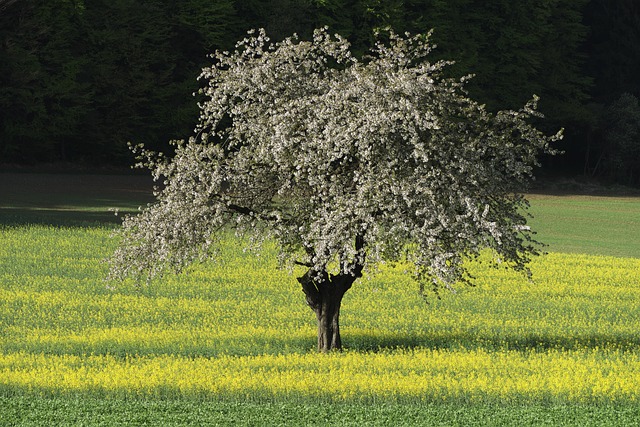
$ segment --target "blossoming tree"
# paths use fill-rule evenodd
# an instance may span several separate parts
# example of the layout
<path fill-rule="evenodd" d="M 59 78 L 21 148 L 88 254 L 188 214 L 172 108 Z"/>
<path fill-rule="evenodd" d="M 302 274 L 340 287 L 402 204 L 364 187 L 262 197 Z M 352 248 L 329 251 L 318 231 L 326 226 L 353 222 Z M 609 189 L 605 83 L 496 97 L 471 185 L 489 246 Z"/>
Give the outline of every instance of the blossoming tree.
<path fill-rule="evenodd" d="M 414 274 L 422 294 L 468 280 L 464 260 L 490 247 L 496 261 L 527 272 L 526 264 L 537 249 L 523 214 L 528 202 L 519 193 L 531 177 L 537 156 L 561 135 L 546 136 L 527 122 L 536 115 L 535 98 L 519 111 L 501 111 L 494 115 L 466 96 L 463 79 L 446 77 L 447 62 L 429 62 L 429 35 L 386 35 L 363 60 L 352 56 L 347 40 L 317 29 L 311 41 L 299 41 L 296 36 L 272 44 L 262 31 L 250 33 L 233 52 L 216 52 L 213 66 L 204 69 L 200 77 L 208 82 L 196 134 L 187 141 L 175 141 L 175 155 L 169 157 L 136 148 L 142 161 L 164 185 L 156 193 L 157 201 L 135 216 L 126 217 L 120 230 L 121 244 L 110 259 L 110 278 L 153 277 L 168 267 L 179 269 L 195 259 L 214 258 L 217 239 L 230 228 L 253 236 L 251 245 L 271 238 L 279 242 L 281 261 L 304 266 L 306 271 L 299 279 L 307 302 L 317 317 L 319 352 L 341 348 L 339 317 L 342 298 L 367 267 L 384 260 L 400 260 L 415 266 Z"/>

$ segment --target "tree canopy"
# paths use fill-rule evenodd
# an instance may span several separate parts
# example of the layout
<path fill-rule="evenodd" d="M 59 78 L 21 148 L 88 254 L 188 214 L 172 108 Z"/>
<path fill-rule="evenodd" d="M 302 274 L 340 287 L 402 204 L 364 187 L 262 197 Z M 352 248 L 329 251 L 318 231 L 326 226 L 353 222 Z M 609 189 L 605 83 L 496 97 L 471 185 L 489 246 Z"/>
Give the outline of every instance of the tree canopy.
<path fill-rule="evenodd" d="M 537 116 L 535 98 L 520 109 L 492 113 L 468 97 L 464 87 L 467 78 L 448 78 L 446 61 L 431 62 L 429 36 L 382 33 L 367 57 L 356 59 L 347 39 L 316 29 L 311 41 L 301 41 L 295 36 L 273 44 L 262 30 L 241 41 L 233 52 L 216 52 L 213 66 L 205 68 L 200 76 L 206 83 L 197 133 L 187 141 L 176 141 L 175 156 L 162 156 L 138 147 L 142 161 L 164 185 L 157 192 L 158 201 L 138 215 L 126 218 L 121 231 L 122 243 L 111 259 L 111 277 L 137 276 L 152 277 L 167 267 L 181 268 L 195 259 L 215 257 L 216 242 L 222 231 L 229 227 L 252 236 L 254 244 L 272 238 L 280 244 L 282 261 L 304 266 L 309 270 L 299 279 L 309 305 L 317 313 L 319 351 L 341 347 L 338 319 L 341 298 L 365 269 L 383 260 L 404 261 L 415 265 L 414 276 L 423 292 L 467 280 L 464 260 L 490 247 L 497 261 L 522 271 L 536 249 L 523 210 L 528 205 L 520 192 L 531 177 L 539 153 L 552 151 L 548 145 L 562 135 L 546 136 L 528 122 Z"/>

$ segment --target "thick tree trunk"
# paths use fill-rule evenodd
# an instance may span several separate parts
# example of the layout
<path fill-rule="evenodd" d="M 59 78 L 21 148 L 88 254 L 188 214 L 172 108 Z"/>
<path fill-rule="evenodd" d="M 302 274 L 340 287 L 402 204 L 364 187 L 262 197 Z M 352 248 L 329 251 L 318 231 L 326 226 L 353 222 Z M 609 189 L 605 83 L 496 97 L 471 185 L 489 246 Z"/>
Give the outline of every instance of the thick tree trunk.
<path fill-rule="evenodd" d="M 319 352 L 328 352 L 332 350 L 342 350 L 339 322 L 340 309 L 343 296 L 349 290 L 356 279 L 362 276 L 364 264 L 364 248 L 365 242 L 363 236 L 359 235 L 355 239 L 355 248 L 359 255 L 349 263 L 343 263 L 339 275 L 328 274 L 325 270 L 319 271 L 312 268 L 301 277 L 297 279 L 300 283 L 305 294 L 307 303 L 316 315 L 318 329 L 317 342 L 317 348 Z M 313 257 L 313 249 L 308 249 L 309 255 Z M 310 264 L 300 264 L 310 266 Z"/>
<path fill-rule="evenodd" d="M 342 347 L 339 324 L 339 318 L 341 301 L 344 294 L 341 295 L 339 291 L 327 290 L 329 291 L 323 294 L 320 306 L 314 309 L 316 315 L 318 330 L 318 340 L 317 347 L 319 352 L 327 352 L 331 350 L 340 350 Z"/>
<path fill-rule="evenodd" d="M 317 348 L 319 352 L 328 352 L 332 350 L 339 350 L 343 347 L 340 334 L 339 319 L 341 302 L 344 295 L 356 279 L 356 276 L 343 274 L 330 276 L 325 273 L 319 274 L 309 271 L 302 277 L 298 279 L 306 296 L 307 303 L 315 313 L 317 322 Z"/>

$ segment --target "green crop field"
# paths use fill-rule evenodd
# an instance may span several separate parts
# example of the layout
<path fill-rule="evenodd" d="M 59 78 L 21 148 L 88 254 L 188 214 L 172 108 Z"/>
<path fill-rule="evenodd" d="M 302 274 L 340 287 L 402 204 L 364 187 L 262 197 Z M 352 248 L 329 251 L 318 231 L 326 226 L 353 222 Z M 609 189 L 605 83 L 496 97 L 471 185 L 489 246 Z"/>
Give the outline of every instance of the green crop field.
<path fill-rule="evenodd" d="M 226 237 L 219 261 L 195 266 L 180 276 L 168 276 L 145 287 L 129 282 L 113 287 L 103 281 L 107 266 L 101 262 L 117 244 L 109 237 L 115 225 L 109 206 L 128 211 L 149 200 L 148 183 L 140 178 L 14 175 L 0 173 L 0 277 L 0 425 L 630 425 L 640 418 L 640 274 L 640 198 L 532 195 L 532 225 L 549 253 L 532 261 L 533 281 L 514 273 L 473 264 L 476 287 L 459 286 L 456 292 L 424 303 L 402 265 L 383 265 L 356 283 L 345 297 L 341 319 L 346 351 L 336 354 L 315 354 L 315 323 L 294 275 L 276 269 L 274 248 L 268 247 L 259 257 L 242 251 L 236 237 Z"/>

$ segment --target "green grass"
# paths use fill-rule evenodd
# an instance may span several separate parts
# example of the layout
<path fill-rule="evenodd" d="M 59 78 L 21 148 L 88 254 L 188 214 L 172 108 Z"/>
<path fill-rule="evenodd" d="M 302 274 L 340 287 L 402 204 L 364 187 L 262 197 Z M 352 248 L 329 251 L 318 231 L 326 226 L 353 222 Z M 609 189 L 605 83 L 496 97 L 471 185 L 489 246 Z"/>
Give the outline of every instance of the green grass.
<path fill-rule="evenodd" d="M 551 196 L 547 195 L 531 195 L 530 200 L 532 206 L 530 212 L 535 216 L 530 222 L 531 227 L 537 231 L 539 240 L 549 245 L 547 251 L 630 257 L 640 257 L 640 197 Z"/>
<path fill-rule="evenodd" d="M 0 319 L 5 353 L 22 349 L 49 354 L 82 354 L 92 350 L 104 353 L 112 350 L 108 343 L 103 348 L 87 347 L 81 338 L 90 331 L 91 323 L 102 315 L 110 315 L 109 324 L 126 328 L 159 325 L 151 310 L 136 314 L 117 304 L 116 297 L 97 280 L 106 268 L 98 262 L 114 244 L 107 237 L 115 222 L 109 207 L 130 211 L 149 200 L 149 183 L 139 178 L 18 175 L 0 174 L 0 222 L 5 228 L 0 276 L 20 278 L 0 284 L 10 291 L 38 292 L 42 297 L 40 313 L 24 317 L 19 311 L 28 307 L 11 306 Z M 636 404 L 499 403 L 435 402 L 407 404 L 358 402 L 331 404 L 326 402 L 250 401 L 198 400 L 183 398 L 101 398 L 81 394 L 60 397 L 5 391 L 0 397 L 0 425 L 15 426 L 48 425 L 461 425 L 578 425 L 582 426 L 633 425 L 640 418 L 640 410 Z M 438 325 L 436 316 L 426 331 L 419 323 L 402 326 L 389 321 L 380 335 L 366 333 L 376 327 L 376 317 L 385 307 L 357 308 L 357 301 L 374 292 L 392 299 L 401 283 L 363 282 L 346 296 L 343 337 L 354 351 L 392 351 L 397 346 L 466 347 L 498 349 L 505 345 L 529 351 L 541 345 L 557 349 L 614 345 L 636 354 L 640 345 L 636 332 L 607 330 L 607 325 L 633 324 L 635 299 L 624 289 L 621 294 L 597 296 L 592 291 L 598 283 L 571 288 L 564 277 L 538 295 L 543 300 L 532 313 L 530 301 L 525 300 L 526 289 L 516 295 L 500 293 L 500 274 L 489 277 L 485 283 L 425 307 L 417 300 L 399 299 L 396 318 L 414 312 L 441 310 L 440 319 L 455 315 L 481 322 L 464 334 L 449 331 L 447 322 Z M 640 199 L 573 196 L 536 196 L 532 196 L 533 227 L 550 252 L 587 253 L 600 256 L 640 257 Z M 251 328 L 251 312 L 260 309 L 260 301 L 279 299 L 299 312 L 298 317 L 277 320 L 300 332 L 289 338 L 260 337 L 245 345 L 240 341 L 210 342 L 204 351 L 213 357 L 225 348 L 238 355 L 271 352 L 309 352 L 314 345 L 311 313 L 301 301 L 277 290 L 265 295 L 251 290 L 232 295 L 233 304 L 224 308 L 226 315 L 219 328 Z M 234 282 L 247 279 L 233 268 L 225 273 L 226 285 L 199 271 L 189 279 L 188 289 L 178 280 L 153 288 L 124 287 L 117 292 L 127 301 L 137 298 L 152 308 L 161 306 L 171 315 L 173 332 L 192 329 L 202 334 L 204 343 L 211 314 L 193 314 L 201 306 L 181 307 L 174 301 L 199 301 L 206 305 L 222 301 L 216 294 L 223 285 L 230 293 Z M 139 354 L 172 353 L 192 354 L 203 346 L 180 348 L 179 334 L 173 341 L 159 342 L 150 339 L 137 343 L 123 341 L 122 352 L 136 350 Z M 274 266 L 270 260 L 256 260 L 245 253 L 244 261 L 258 272 L 252 280 L 273 280 L 275 285 L 295 286 L 295 281 L 285 275 L 266 276 L 265 270 Z M 617 265 L 616 259 L 604 258 L 585 266 L 585 258 L 576 258 L 559 277 L 585 267 L 580 280 L 585 282 L 606 264 Z M 42 347 L 24 331 L 36 327 L 63 336 L 77 334 L 77 340 L 56 342 L 54 347 Z M 92 310 L 79 313 L 72 304 L 56 308 L 45 297 L 47 293 L 85 298 Z M 503 319 L 503 324 L 528 312 L 529 325 L 537 333 L 524 338 L 518 327 L 492 326 L 493 319 Z M 593 311 L 581 310 L 560 314 L 565 301 L 582 301 L 584 308 L 594 309 L 590 301 L 599 300 L 602 304 Z M 581 319 L 593 319 L 592 330 L 581 337 L 567 327 Z M 633 280 L 622 269 L 606 279 L 620 284 Z M 624 319 L 611 319 L 614 307 L 627 304 Z M 541 264 L 536 275 L 546 274 Z M 554 318 L 549 326 L 543 320 Z"/>

